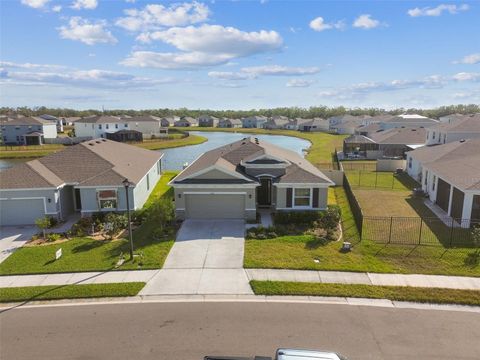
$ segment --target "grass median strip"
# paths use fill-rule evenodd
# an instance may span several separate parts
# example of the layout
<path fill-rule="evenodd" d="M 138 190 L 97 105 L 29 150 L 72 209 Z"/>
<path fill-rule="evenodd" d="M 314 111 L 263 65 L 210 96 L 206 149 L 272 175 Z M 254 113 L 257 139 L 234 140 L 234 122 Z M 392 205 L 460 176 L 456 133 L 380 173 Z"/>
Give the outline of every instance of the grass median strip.
<path fill-rule="evenodd" d="M 0 302 L 15 302 L 24 301 L 47 300 L 70 299 L 90 298 L 113 297 L 124 297 L 137 295 L 141 289 L 145 286 L 145 282 L 127 282 L 125 283 L 91 284 L 69 285 L 35 286 L 29 287 L 22 287 L 0 288 Z"/>
<path fill-rule="evenodd" d="M 480 291 L 470 290 L 435 288 L 410 287 L 402 286 L 379 286 L 373 285 L 351 284 L 313 283 L 290 282 L 268 281 L 260 281 L 252 280 L 250 284 L 253 290 L 256 295 L 283 295 L 314 296 L 341 297 L 367 298 L 376 299 L 386 299 L 394 301 L 406 301 L 424 303 L 449 304 L 474 305 L 480 305 Z"/>

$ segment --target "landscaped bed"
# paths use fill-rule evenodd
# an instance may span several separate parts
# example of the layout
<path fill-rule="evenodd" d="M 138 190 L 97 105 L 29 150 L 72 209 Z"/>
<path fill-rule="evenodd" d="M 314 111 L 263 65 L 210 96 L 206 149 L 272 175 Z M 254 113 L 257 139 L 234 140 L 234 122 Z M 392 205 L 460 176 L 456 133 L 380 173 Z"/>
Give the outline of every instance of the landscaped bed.
<path fill-rule="evenodd" d="M 47 300 L 70 299 L 91 298 L 114 297 L 125 297 L 137 295 L 141 289 L 145 286 L 145 282 L 129 282 L 125 283 L 90 284 L 70 285 L 61 285 L 22 287 L 0 288 L 0 302 L 13 302 L 28 301 Z"/>
<path fill-rule="evenodd" d="M 143 213 L 144 218 L 141 224 L 133 231 L 135 261 L 129 261 L 129 241 L 123 238 L 110 240 L 92 239 L 87 236 L 75 237 L 70 240 L 57 244 L 27 247 L 19 249 L 0 264 L 0 275 L 70 272 L 99 271 L 116 269 L 125 270 L 161 268 L 174 242 L 176 230 L 175 224 L 164 228 L 160 226 L 166 214 L 173 217 L 173 207 L 172 203 L 173 193 L 167 184 L 175 176 L 177 172 L 165 172 L 144 206 Z M 61 248 L 63 253 L 60 259 L 55 260 L 55 252 Z M 143 216 L 138 212 L 137 217 Z"/>
<path fill-rule="evenodd" d="M 425 303 L 450 304 L 473 305 L 480 305 L 480 291 L 436 288 L 424 288 L 400 286 L 382 286 L 355 284 L 308 283 L 292 282 L 260 281 L 252 280 L 250 284 L 253 290 L 256 295 L 287 295 L 310 296 L 343 297 L 386 299 L 394 301 L 405 301 Z"/>

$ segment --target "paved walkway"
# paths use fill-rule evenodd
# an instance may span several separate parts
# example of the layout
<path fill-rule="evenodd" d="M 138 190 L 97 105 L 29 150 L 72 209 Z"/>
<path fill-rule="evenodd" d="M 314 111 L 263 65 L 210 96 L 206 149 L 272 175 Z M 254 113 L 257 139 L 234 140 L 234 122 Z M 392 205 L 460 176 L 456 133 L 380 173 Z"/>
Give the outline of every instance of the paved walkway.
<path fill-rule="evenodd" d="M 308 282 L 352 284 L 381 285 L 423 287 L 431 288 L 435 287 L 444 288 L 474 290 L 480 290 L 480 277 L 441 276 L 437 275 L 360 273 L 350 272 L 286 270 L 260 269 L 160 269 L 155 270 L 118 271 L 33 275 L 0 276 L 0 287 L 9 287 L 74 284 L 130 282 L 134 281 L 147 282 L 146 286 L 139 295 L 247 295 L 252 293 L 248 284 L 248 280 L 262 280 Z"/>
<path fill-rule="evenodd" d="M 35 226 L 7 226 L 3 227 L 0 227 L 0 263 L 10 256 L 16 250 L 24 245 L 38 230 Z"/>

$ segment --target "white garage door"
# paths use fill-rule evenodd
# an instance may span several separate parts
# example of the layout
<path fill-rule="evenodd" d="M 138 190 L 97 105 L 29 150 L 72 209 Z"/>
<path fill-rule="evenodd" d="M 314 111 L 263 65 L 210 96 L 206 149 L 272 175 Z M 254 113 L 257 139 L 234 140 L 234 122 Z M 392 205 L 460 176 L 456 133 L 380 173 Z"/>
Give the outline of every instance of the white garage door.
<path fill-rule="evenodd" d="M 0 200 L 0 225 L 4 226 L 11 225 L 25 225 L 34 224 L 36 219 L 45 216 L 44 203 L 44 199 L 20 199 L 14 200 L 10 199 L 8 200 Z"/>
<path fill-rule="evenodd" d="M 245 195 L 241 194 L 186 194 L 186 218 L 211 219 L 243 219 L 245 215 Z"/>

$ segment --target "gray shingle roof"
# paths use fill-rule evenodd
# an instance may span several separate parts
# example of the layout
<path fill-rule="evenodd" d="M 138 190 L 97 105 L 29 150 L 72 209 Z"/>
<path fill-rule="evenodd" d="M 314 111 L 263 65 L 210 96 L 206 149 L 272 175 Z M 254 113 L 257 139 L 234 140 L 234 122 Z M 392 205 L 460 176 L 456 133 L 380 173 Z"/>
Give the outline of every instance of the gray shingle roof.
<path fill-rule="evenodd" d="M 248 176 L 244 170 L 241 164 L 262 156 L 269 156 L 282 159 L 284 161 L 289 163 L 286 168 L 286 174 L 279 178 L 277 182 L 284 183 L 331 183 L 331 180 L 309 162 L 295 152 L 279 147 L 264 141 L 257 141 L 254 137 L 249 137 L 204 153 L 195 161 L 175 178 L 174 183 L 180 183 L 188 179 L 193 175 L 203 170 L 215 165 L 228 171 L 237 173 L 237 175 L 244 178 L 244 182 L 256 182 L 256 180 Z"/>
<path fill-rule="evenodd" d="M 370 134 L 370 138 L 374 141 L 379 144 L 394 144 L 415 145 L 424 144 L 426 141 L 426 132 L 425 128 L 394 128 L 374 133 Z"/>
<path fill-rule="evenodd" d="M 7 125 L 56 125 L 51 121 L 43 119 L 40 117 L 18 117 L 16 118 L 9 118 L 0 120 L 0 123 L 2 126 Z"/>
<path fill-rule="evenodd" d="M 122 181 L 127 178 L 136 185 L 163 155 L 159 152 L 147 150 L 138 147 L 103 139 L 98 139 L 67 147 L 63 150 L 35 160 L 4 170 L 0 172 L 0 181 L 2 189 L 57 187 L 63 183 L 76 184 L 82 186 L 122 186 Z"/>

